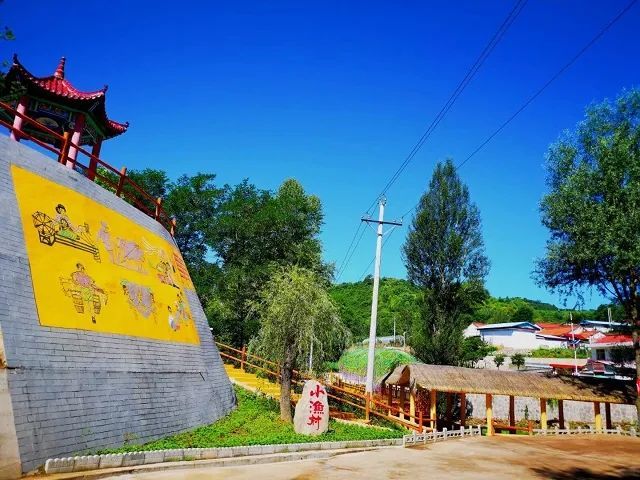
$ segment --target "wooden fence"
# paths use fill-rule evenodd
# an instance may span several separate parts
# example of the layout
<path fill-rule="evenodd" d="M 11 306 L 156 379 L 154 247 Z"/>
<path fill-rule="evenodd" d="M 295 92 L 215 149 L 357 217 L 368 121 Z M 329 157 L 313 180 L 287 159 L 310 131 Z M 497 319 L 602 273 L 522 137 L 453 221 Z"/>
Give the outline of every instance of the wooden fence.
<path fill-rule="evenodd" d="M 19 112 L 8 104 L 0 101 L 0 109 L 5 111 L 9 116 L 18 117 L 34 129 L 53 138 L 54 142 L 58 146 L 47 143 L 24 131 L 15 129 L 12 124 L 0 118 L 0 124 L 14 134 L 16 138 L 32 141 L 40 147 L 54 154 L 57 161 L 82 174 L 89 179 L 95 182 L 99 182 L 102 186 L 111 191 L 118 197 L 123 198 L 139 210 L 160 223 L 173 235 L 175 234 L 176 221 L 167 214 L 162 205 L 162 198 L 156 198 L 147 192 L 127 175 L 127 167 L 117 169 L 71 141 L 69 131 L 61 135 L 35 120 Z M 72 148 L 76 150 L 76 158 L 71 158 L 69 154 Z M 84 163 L 78 160 L 79 155 L 86 156 Z"/>
<path fill-rule="evenodd" d="M 327 395 L 334 407 L 350 410 L 354 410 L 362 415 L 367 421 L 373 416 L 384 419 L 408 429 L 420 432 L 430 429 L 424 426 L 431 418 L 424 418 L 422 412 L 413 414 L 368 395 L 357 392 L 352 389 L 329 383 L 324 379 L 319 379 L 325 386 L 327 390 Z M 246 347 L 239 349 L 216 341 L 221 356 L 226 363 L 231 363 L 243 370 L 257 370 L 274 382 L 278 382 L 280 378 L 280 368 L 277 363 L 249 353 Z M 313 377 L 295 370 L 292 384 L 300 386 Z"/>

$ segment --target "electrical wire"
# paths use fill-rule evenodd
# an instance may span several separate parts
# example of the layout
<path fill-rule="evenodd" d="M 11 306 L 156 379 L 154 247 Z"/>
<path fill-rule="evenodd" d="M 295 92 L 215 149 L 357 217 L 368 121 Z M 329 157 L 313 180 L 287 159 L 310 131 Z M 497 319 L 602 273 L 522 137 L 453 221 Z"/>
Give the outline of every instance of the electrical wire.
<path fill-rule="evenodd" d="M 612 27 L 616 23 L 636 4 L 638 0 L 633 0 L 614 17 L 583 47 L 565 64 L 546 82 L 534 93 L 511 115 L 491 134 L 482 142 L 462 161 L 456 167 L 457 171 L 463 166 L 481 150 L 522 112 L 556 80 L 567 70 Z M 419 202 L 402 214 L 402 219 L 418 207 Z"/>
<path fill-rule="evenodd" d="M 372 265 L 375 260 L 375 255 L 371 260 L 361 276 L 359 281 L 361 281 L 366 277 L 367 273 L 368 272 L 369 272 Z M 387 236 L 384 240 L 382 246 L 382 250 L 393 233 L 394 229 L 389 232 Z"/>
<path fill-rule="evenodd" d="M 513 8 L 496 31 L 468 71 L 464 77 L 457 86 L 436 116 L 402 163 L 400 165 L 377 197 L 367 209 L 367 213 L 371 213 L 372 208 L 376 205 L 378 199 L 385 195 L 416 155 L 446 115 L 458 98 L 469 84 L 477 72 L 500 42 L 510 27 L 514 22 L 526 5 L 527 0 L 518 0 Z"/>
<path fill-rule="evenodd" d="M 401 164 L 378 196 L 367 209 L 366 212 L 369 216 L 373 208 L 377 202 L 391 187 L 397 180 L 401 174 L 422 147 L 462 93 L 471 81 L 477 72 L 504 36 L 525 6 L 528 0 L 517 0 L 514 6 L 507 16 L 493 35 L 480 54 L 464 76 L 426 130 Z M 358 227 L 354 233 L 344 256 L 337 269 L 336 280 L 340 279 L 347 267 L 355 249 L 354 245 L 362 224 L 360 222 Z"/>

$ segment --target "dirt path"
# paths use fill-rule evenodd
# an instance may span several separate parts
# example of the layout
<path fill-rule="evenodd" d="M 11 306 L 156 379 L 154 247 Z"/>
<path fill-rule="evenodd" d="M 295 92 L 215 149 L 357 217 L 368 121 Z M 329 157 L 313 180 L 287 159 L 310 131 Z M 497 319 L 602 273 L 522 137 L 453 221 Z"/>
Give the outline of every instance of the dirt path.
<path fill-rule="evenodd" d="M 514 437 L 499 436 L 491 438 L 472 438 L 407 449 L 395 448 L 341 455 L 329 459 L 237 467 L 186 469 L 113 477 L 122 480 L 148 480 L 155 479 L 200 480 L 209 479 L 240 480 L 271 479 L 275 480 L 374 479 L 445 479 L 467 480 L 476 479 L 507 480 L 549 479 L 614 480 L 640 479 L 640 440 L 622 437 Z"/>

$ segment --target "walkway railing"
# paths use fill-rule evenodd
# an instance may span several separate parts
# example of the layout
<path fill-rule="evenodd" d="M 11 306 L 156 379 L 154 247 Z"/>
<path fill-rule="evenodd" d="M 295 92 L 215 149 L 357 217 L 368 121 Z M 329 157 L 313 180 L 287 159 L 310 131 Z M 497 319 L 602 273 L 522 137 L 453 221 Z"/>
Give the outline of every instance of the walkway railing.
<path fill-rule="evenodd" d="M 533 435 L 577 435 L 594 434 L 615 435 L 636 437 L 640 437 L 640 434 L 633 427 L 628 430 L 624 430 L 620 427 L 613 429 L 597 429 L 592 426 L 586 428 L 578 427 L 574 429 L 561 429 L 557 427 L 548 429 L 533 429 Z"/>
<path fill-rule="evenodd" d="M 425 444 L 429 442 L 435 443 L 439 440 L 442 441 L 455 438 L 474 437 L 474 436 L 478 437 L 482 435 L 481 428 L 480 426 L 476 427 L 461 427 L 457 430 L 448 430 L 444 427 L 442 431 L 436 431 L 420 433 L 415 433 L 411 435 L 405 435 L 403 438 L 403 446 L 406 447 L 421 444 Z"/>
<path fill-rule="evenodd" d="M 424 425 L 432 419 L 423 418 L 423 413 L 413 414 L 364 394 L 361 394 L 340 386 L 326 382 L 325 379 L 320 379 L 327 389 L 327 396 L 338 406 L 360 412 L 368 421 L 372 415 L 382 418 L 408 429 L 420 432 L 427 430 Z M 239 349 L 216 341 L 220 354 L 225 362 L 233 364 L 243 370 L 250 370 L 254 369 L 264 374 L 274 382 L 279 382 L 280 376 L 280 368 L 277 363 L 249 353 L 246 347 Z M 291 382 L 295 385 L 303 385 L 305 381 L 311 379 L 311 376 L 294 370 L 294 377 Z"/>
<path fill-rule="evenodd" d="M 169 217 L 162 205 L 162 198 L 156 198 L 148 193 L 128 176 L 126 166 L 118 170 L 75 143 L 71 142 L 69 132 L 61 135 L 30 117 L 18 111 L 5 102 L 0 102 L 0 109 L 7 113 L 11 117 L 17 117 L 23 119 L 23 124 L 28 124 L 35 130 L 51 138 L 59 147 L 54 146 L 39 139 L 22 129 L 17 129 L 10 123 L 0 117 L 0 124 L 6 128 L 18 139 L 25 139 L 54 154 L 58 162 L 72 169 L 81 173 L 94 182 L 100 182 L 102 186 L 111 191 L 117 196 L 124 199 L 141 211 L 163 225 L 173 236 L 175 232 L 176 223 L 174 218 Z M 80 153 L 86 157 L 84 163 L 78 160 Z M 70 156 L 70 149 L 76 150 L 75 159 Z"/>

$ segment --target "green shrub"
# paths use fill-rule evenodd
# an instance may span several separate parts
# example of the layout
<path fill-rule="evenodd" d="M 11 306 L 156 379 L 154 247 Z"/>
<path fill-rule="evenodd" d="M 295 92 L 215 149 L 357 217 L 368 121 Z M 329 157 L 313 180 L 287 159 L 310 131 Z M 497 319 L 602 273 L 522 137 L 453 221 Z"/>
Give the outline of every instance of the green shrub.
<path fill-rule="evenodd" d="M 530 352 L 529 356 L 533 358 L 574 358 L 574 350 L 569 348 L 546 348 L 542 347 L 537 349 Z M 583 348 L 578 348 L 576 352 L 577 358 L 589 358 L 590 354 L 588 350 Z"/>
<path fill-rule="evenodd" d="M 330 420 L 329 431 L 317 437 L 295 434 L 292 423 L 286 423 L 279 418 L 279 407 L 276 401 L 266 396 L 252 393 L 235 386 L 238 403 L 237 408 L 225 417 L 212 424 L 200 427 L 190 431 L 171 436 L 142 445 L 134 445 L 128 444 L 116 449 L 100 451 L 96 453 L 117 453 L 135 451 L 144 451 L 164 449 L 199 448 L 300 443 L 323 441 L 370 440 L 385 438 L 399 438 L 406 432 L 402 430 L 390 430 L 353 425 Z"/>

